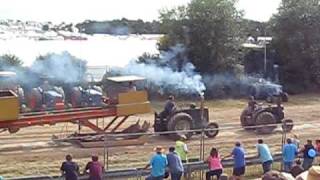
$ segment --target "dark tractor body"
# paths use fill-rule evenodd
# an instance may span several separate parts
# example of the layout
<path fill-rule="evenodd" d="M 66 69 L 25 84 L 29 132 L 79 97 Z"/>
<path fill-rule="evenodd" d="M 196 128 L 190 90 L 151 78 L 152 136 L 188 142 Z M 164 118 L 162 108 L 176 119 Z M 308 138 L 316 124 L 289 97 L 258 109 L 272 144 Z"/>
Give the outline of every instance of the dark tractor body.
<path fill-rule="evenodd" d="M 187 109 L 177 110 L 165 118 L 161 118 L 156 112 L 155 114 L 154 127 L 154 131 L 157 132 L 178 131 L 189 130 L 197 130 L 206 129 L 205 133 L 207 137 L 214 137 L 218 134 L 218 130 L 217 128 L 219 127 L 217 123 L 209 123 L 209 113 L 208 108 L 203 108 L 203 110 L 200 108 L 191 108 Z M 177 139 L 180 135 L 185 135 L 188 140 L 193 134 L 196 134 L 193 132 L 175 132 L 177 133 L 169 134 L 173 139 Z M 202 111 L 203 113 L 203 119 L 201 118 L 202 116 Z M 212 129 L 213 130 L 208 130 L 208 129 Z"/>
<path fill-rule="evenodd" d="M 29 94 L 28 97 L 28 106 L 31 110 L 32 111 L 54 110 L 56 110 L 65 109 L 64 102 L 65 97 L 63 89 L 55 86 L 47 90 L 43 90 L 41 87 L 33 88 Z"/>
<path fill-rule="evenodd" d="M 80 86 L 76 87 L 73 87 L 71 91 L 71 101 L 72 107 L 97 107 L 104 106 L 102 89 L 99 89 L 101 88 L 95 86 L 91 87 L 86 88 L 88 89 L 83 88 Z"/>
<path fill-rule="evenodd" d="M 264 81 L 260 81 L 262 82 L 257 82 L 252 84 L 249 89 L 249 95 L 253 96 L 255 99 L 264 100 L 265 100 L 270 103 L 275 102 L 276 97 L 280 97 L 283 103 L 284 102 L 288 102 L 289 98 L 288 94 L 287 93 L 283 91 L 283 89 L 281 85 L 268 82 Z"/>
<path fill-rule="evenodd" d="M 293 127 L 293 121 L 289 119 L 285 119 L 283 106 L 279 105 L 267 105 L 269 106 L 258 105 L 253 111 L 246 107 L 242 112 L 240 119 L 242 127 L 247 130 L 256 130 L 258 134 L 259 133 L 264 134 L 270 133 L 278 126 L 275 124 L 283 124 L 282 128 L 287 132 L 291 131 Z M 254 126 L 258 126 L 259 127 L 254 127 Z"/>

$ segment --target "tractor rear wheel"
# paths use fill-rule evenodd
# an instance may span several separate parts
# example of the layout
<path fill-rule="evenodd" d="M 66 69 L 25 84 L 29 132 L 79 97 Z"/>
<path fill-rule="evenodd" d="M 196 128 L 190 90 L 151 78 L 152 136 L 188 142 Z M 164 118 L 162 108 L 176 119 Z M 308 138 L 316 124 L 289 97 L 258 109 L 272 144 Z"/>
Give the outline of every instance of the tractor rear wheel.
<path fill-rule="evenodd" d="M 246 130 L 253 130 L 256 128 L 250 128 L 250 126 L 253 126 L 251 125 L 253 124 L 249 123 L 249 119 L 247 118 L 252 118 L 248 116 L 249 112 L 248 108 L 245 108 L 242 112 L 240 116 L 240 118 L 241 126 Z"/>
<path fill-rule="evenodd" d="M 211 123 L 208 124 L 206 128 L 207 130 L 205 131 L 205 135 L 209 138 L 214 138 L 219 132 L 218 127 L 219 129 L 219 125 L 216 123 L 211 122 Z"/>
<path fill-rule="evenodd" d="M 178 113 L 176 114 L 170 118 L 170 119 L 167 126 L 168 131 L 187 131 L 192 129 L 192 118 L 189 114 L 185 113 Z M 191 132 L 175 132 L 177 133 L 172 133 L 171 132 L 170 137 L 176 140 L 177 139 L 182 135 L 186 136 L 187 139 L 191 138 L 191 137 L 193 133 Z"/>
<path fill-rule="evenodd" d="M 256 126 L 258 126 L 260 127 L 256 127 L 256 131 L 261 134 L 268 134 L 272 132 L 276 127 L 276 120 L 275 116 L 272 113 L 265 111 L 263 112 L 262 112 L 256 116 Z"/>
<path fill-rule="evenodd" d="M 283 119 L 283 123 L 282 127 L 283 131 L 288 132 L 290 132 L 293 128 L 294 124 L 293 126 L 293 120 L 289 119 L 285 119 L 284 121 Z"/>

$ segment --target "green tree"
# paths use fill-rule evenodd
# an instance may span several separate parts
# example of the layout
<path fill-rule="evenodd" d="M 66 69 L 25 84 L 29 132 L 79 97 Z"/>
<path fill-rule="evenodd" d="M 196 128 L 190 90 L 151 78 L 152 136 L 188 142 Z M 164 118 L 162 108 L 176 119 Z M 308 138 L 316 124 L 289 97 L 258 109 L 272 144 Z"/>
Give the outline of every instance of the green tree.
<path fill-rule="evenodd" d="M 160 17 L 162 28 L 161 30 L 167 32 L 167 35 L 160 40 L 159 47 L 161 50 L 165 50 L 174 44 L 181 43 L 185 45 L 187 49 L 187 56 L 200 72 L 207 73 L 231 71 L 238 62 L 239 45 L 241 14 L 235 7 L 236 0 L 192 0 L 188 5 L 169 10 L 162 10 Z"/>
<path fill-rule="evenodd" d="M 4 71 L 5 70 L 12 70 L 14 68 L 21 68 L 23 64 L 23 63 L 20 58 L 14 55 L 10 54 L 6 54 L 1 56 L 0 57 L 0 70 Z"/>
<path fill-rule="evenodd" d="M 291 91 L 296 91 L 307 89 L 317 88 L 320 84 L 320 29 L 320 0 L 306 0 L 302 1 L 298 0 L 283 0 L 280 6 L 278 14 L 274 16 L 271 22 L 274 38 L 273 45 L 277 50 L 280 60 L 280 64 L 283 67 L 281 73 L 282 80 Z"/>

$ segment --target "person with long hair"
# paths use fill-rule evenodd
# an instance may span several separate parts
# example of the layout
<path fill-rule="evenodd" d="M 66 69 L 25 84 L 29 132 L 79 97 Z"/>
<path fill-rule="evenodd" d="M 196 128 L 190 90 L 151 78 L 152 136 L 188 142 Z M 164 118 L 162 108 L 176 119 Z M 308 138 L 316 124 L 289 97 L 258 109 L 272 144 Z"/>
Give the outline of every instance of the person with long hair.
<path fill-rule="evenodd" d="M 216 176 L 218 180 L 219 179 L 223 171 L 223 165 L 222 167 L 220 156 L 217 149 L 216 148 L 212 148 L 209 156 L 206 161 L 208 164 L 209 170 L 210 171 L 206 172 L 206 180 L 211 180 L 209 179 L 213 176 Z"/>

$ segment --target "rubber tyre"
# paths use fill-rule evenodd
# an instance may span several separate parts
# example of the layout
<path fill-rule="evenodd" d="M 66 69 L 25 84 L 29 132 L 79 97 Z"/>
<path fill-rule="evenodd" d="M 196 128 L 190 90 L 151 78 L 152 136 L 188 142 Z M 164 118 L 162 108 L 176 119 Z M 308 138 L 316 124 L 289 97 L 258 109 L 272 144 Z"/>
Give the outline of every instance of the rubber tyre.
<path fill-rule="evenodd" d="M 173 131 L 186 130 L 191 130 L 192 128 L 192 118 L 189 114 L 185 113 L 178 113 L 174 115 L 170 118 L 170 119 L 167 125 L 168 132 L 169 131 Z M 170 134 L 170 137 L 175 140 L 179 138 L 181 135 L 185 135 L 187 139 L 191 138 L 191 137 L 193 133 L 192 132 L 188 132 L 186 133 L 174 133 Z"/>
<path fill-rule="evenodd" d="M 256 129 L 257 133 L 262 134 L 268 134 L 272 133 L 272 131 L 278 126 L 274 125 L 270 126 L 262 126 L 264 125 L 276 124 L 276 119 L 275 117 L 272 113 L 265 111 L 260 113 L 256 116 L 256 126 L 261 126 L 263 127 L 256 127 Z"/>
<path fill-rule="evenodd" d="M 211 123 L 208 124 L 206 128 L 207 129 L 215 129 L 213 130 L 207 130 L 205 131 L 205 135 L 209 138 L 213 138 L 218 135 L 219 131 L 219 125 L 216 123 L 211 122 Z"/>
<path fill-rule="evenodd" d="M 248 113 L 248 108 L 245 108 L 242 112 L 240 116 L 240 122 L 242 127 L 246 130 L 253 130 L 256 128 L 250 128 L 250 126 L 253 126 L 247 122 L 246 117 Z"/>
<path fill-rule="evenodd" d="M 290 132 L 293 128 L 294 127 L 293 120 L 289 119 L 286 119 L 282 121 L 282 127 L 283 131 L 288 132 Z"/>

